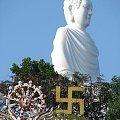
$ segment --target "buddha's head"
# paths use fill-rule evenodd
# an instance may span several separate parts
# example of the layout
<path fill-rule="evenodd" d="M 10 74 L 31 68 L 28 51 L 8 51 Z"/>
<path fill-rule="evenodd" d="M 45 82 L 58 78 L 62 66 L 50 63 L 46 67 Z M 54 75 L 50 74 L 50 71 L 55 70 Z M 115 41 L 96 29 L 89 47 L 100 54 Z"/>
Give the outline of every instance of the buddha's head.
<path fill-rule="evenodd" d="M 91 0 L 64 0 L 64 11 L 65 17 L 67 24 L 74 23 L 82 26 L 86 28 L 90 23 L 90 19 L 92 14 L 92 5 Z"/>

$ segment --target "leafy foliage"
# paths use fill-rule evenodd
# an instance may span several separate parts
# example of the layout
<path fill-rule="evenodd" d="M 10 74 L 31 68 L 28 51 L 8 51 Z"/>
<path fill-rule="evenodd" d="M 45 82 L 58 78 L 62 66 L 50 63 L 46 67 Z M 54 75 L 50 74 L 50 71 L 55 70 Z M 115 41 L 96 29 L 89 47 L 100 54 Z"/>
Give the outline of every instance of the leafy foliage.
<path fill-rule="evenodd" d="M 30 60 L 32 59 L 29 57 L 27 58 L 25 58 L 23 59 L 21 64 L 19 65 L 18 65 L 14 63 L 10 69 L 14 75 L 14 82 L 16 82 L 16 83 L 20 80 L 24 82 L 28 82 L 29 80 L 33 81 L 34 84 L 39 84 L 41 80 L 45 80 L 50 79 L 53 75 L 54 77 L 55 72 L 54 71 L 53 65 L 52 65 L 48 63 L 47 63 L 42 59 L 38 61 L 34 60 Z"/>
<path fill-rule="evenodd" d="M 42 59 L 38 61 L 34 60 L 30 60 L 32 59 L 29 57 L 23 59 L 21 64 L 19 65 L 18 65 L 14 63 L 10 69 L 14 75 L 14 81 L 16 85 L 19 80 L 20 80 L 24 82 L 32 81 L 34 85 L 42 85 L 43 92 L 47 95 L 47 99 L 46 99 L 48 106 L 54 106 L 54 108 L 57 104 L 55 101 L 55 86 L 58 85 L 61 87 L 61 97 L 67 97 L 67 90 L 68 86 L 81 86 L 85 80 L 89 79 L 89 76 L 87 75 L 82 75 L 78 73 L 75 73 L 73 76 L 74 78 L 72 82 L 67 79 L 69 78 L 63 77 L 55 72 L 52 64 L 47 63 Z M 107 114 L 108 116 L 107 120 L 113 120 L 120 119 L 120 113 L 119 115 L 120 109 L 120 77 L 114 76 L 112 79 L 112 83 L 109 83 L 101 82 L 101 78 L 99 79 L 97 83 L 93 84 L 95 85 L 96 84 L 99 89 L 100 87 L 101 91 L 100 98 L 102 98 L 106 105 L 107 101 L 108 103 L 108 107 L 109 109 Z M 1 89 L 2 91 L 2 87 L 0 87 Z M 90 111 L 86 109 L 88 112 Z M 90 112 L 92 109 L 91 107 Z M 94 112 L 94 107 L 93 110 Z M 109 103 L 108 101 L 109 99 Z M 73 117 L 72 115 L 71 117 Z M 91 98 L 91 95 L 90 96 Z"/>
<path fill-rule="evenodd" d="M 115 75 L 112 79 L 111 88 L 111 98 L 109 99 L 108 106 L 108 110 L 107 117 L 108 115 L 108 120 L 113 120 L 120 119 L 120 77 L 116 76 Z"/>

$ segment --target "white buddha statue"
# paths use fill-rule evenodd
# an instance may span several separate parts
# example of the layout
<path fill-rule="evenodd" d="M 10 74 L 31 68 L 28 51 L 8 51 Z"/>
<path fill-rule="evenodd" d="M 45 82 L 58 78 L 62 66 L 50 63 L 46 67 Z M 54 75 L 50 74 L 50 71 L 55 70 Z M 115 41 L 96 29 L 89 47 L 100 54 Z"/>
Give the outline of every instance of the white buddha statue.
<path fill-rule="evenodd" d="M 90 0 L 64 0 L 64 12 L 67 24 L 65 27 L 62 27 L 58 28 L 53 44 L 54 46 L 51 56 L 52 58 L 52 62 L 54 66 L 55 71 L 64 76 L 69 77 L 70 80 L 75 72 L 79 72 L 81 74 L 86 74 L 90 75 L 93 81 L 95 81 L 97 76 L 99 76 L 99 68 L 98 57 L 99 53 L 97 48 L 96 47 L 94 42 L 91 38 L 89 34 L 86 32 L 86 28 L 88 27 L 90 23 L 90 19 L 92 14 L 92 4 Z"/>

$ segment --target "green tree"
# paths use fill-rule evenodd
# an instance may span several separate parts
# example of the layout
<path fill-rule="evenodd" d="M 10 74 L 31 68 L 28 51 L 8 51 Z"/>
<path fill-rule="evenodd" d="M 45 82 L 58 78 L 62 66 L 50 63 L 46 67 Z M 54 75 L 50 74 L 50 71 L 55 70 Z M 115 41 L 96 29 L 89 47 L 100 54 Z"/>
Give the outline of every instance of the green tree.
<path fill-rule="evenodd" d="M 108 114 L 108 120 L 115 120 L 120 119 L 120 76 L 118 77 L 119 76 L 115 76 L 112 78 L 111 87 L 111 98 L 109 99 L 108 106 L 108 111 L 107 116 Z"/>
<path fill-rule="evenodd" d="M 34 82 L 34 84 L 41 84 L 39 83 L 43 80 L 45 80 L 49 79 L 55 75 L 54 69 L 52 64 L 47 63 L 42 59 L 38 61 L 34 60 L 30 60 L 32 59 L 29 57 L 27 58 L 25 58 L 23 59 L 21 64 L 19 65 L 18 65 L 14 63 L 10 69 L 14 75 L 14 82 L 16 83 L 20 80 L 24 82 L 26 82 L 30 81 L 30 80 Z"/>

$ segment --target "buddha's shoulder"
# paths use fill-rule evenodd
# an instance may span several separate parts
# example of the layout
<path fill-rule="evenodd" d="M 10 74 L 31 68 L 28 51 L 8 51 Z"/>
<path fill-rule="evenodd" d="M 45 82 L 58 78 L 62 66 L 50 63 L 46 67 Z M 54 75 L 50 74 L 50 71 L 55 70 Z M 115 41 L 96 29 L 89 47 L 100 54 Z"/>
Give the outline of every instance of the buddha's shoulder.
<path fill-rule="evenodd" d="M 57 33 L 60 34 L 65 34 L 69 29 L 66 27 L 60 27 L 57 29 Z"/>
<path fill-rule="evenodd" d="M 59 39 L 62 40 L 63 39 L 64 40 L 68 34 L 67 30 L 68 32 L 68 28 L 64 27 L 59 27 L 56 32 L 55 39 Z"/>

